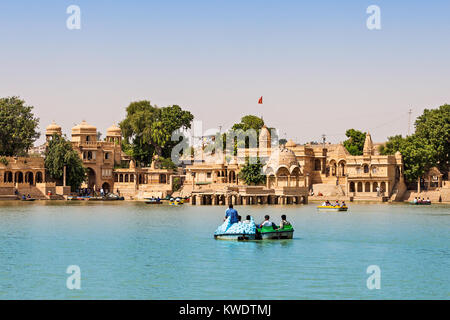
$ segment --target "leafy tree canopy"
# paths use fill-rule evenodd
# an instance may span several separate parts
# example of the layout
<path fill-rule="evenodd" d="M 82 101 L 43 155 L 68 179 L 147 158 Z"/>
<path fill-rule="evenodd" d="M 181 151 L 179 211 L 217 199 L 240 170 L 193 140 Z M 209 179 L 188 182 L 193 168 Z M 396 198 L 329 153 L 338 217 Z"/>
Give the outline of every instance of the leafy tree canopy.
<path fill-rule="evenodd" d="M 49 142 L 45 155 L 45 167 L 50 176 L 54 179 L 59 181 L 63 180 L 64 166 L 66 166 L 66 183 L 73 188 L 72 190 L 79 188 L 86 178 L 86 172 L 79 154 L 74 150 L 73 150 L 71 142 L 59 135 L 54 134 Z"/>
<path fill-rule="evenodd" d="M 239 123 L 234 124 L 232 127 L 233 130 L 242 130 L 246 131 L 250 129 L 254 129 L 255 130 L 259 133 L 259 131 L 262 127 L 264 124 L 264 122 L 262 118 L 252 115 L 247 115 L 241 118 L 241 122 Z"/>
<path fill-rule="evenodd" d="M 444 173 L 448 172 L 450 129 L 450 105 L 445 104 L 437 109 L 429 110 L 425 109 L 423 114 L 417 118 L 415 124 L 416 130 L 414 134 L 405 138 L 400 135 L 389 137 L 386 145 L 380 147 L 380 153 L 384 155 L 393 154 L 398 151 L 402 154 L 405 171 L 404 169 L 405 178 L 411 182 L 416 180 L 432 167 L 437 166 Z"/>
<path fill-rule="evenodd" d="M 266 176 L 262 174 L 262 170 L 263 166 L 261 163 L 259 157 L 256 162 L 257 163 L 252 163 L 247 159 L 246 163 L 242 168 L 240 171 L 239 176 L 247 185 L 257 185 L 265 183 L 266 179 Z"/>
<path fill-rule="evenodd" d="M 427 142 L 427 144 L 431 145 L 435 151 L 434 165 L 438 166 L 441 171 L 446 172 L 449 170 L 448 165 L 450 150 L 450 105 L 446 104 L 436 109 L 425 109 L 422 115 L 417 118 L 415 122 L 415 136 Z"/>
<path fill-rule="evenodd" d="M 152 106 L 149 101 L 144 100 L 131 103 L 127 108 L 127 116 L 120 124 L 123 136 L 123 147 L 124 151 L 138 161 L 146 165 L 150 164 L 153 155 L 156 154 L 170 159 L 172 149 L 179 141 L 171 141 L 172 133 L 181 130 L 190 128 L 194 116 L 188 111 L 184 111 L 177 105 L 160 108 L 156 106 Z"/>
<path fill-rule="evenodd" d="M 345 147 L 350 154 L 355 156 L 364 154 L 363 153 L 363 151 L 366 133 L 363 132 L 358 130 L 352 129 L 348 129 L 345 134 L 349 138 L 343 142 L 344 147 Z"/>
<path fill-rule="evenodd" d="M 32 112 L 33 106 L 25 106 L 25 102 L 17 97 L 8 97 L 6 98 L 0 98 L 0 155 L 7 156 L 20 156 L 25 155 L 32 146 L 35 140 L 39 138 L 40 134 L 36 131 L 39 123 L 39 119 L 34 117 Z"/>

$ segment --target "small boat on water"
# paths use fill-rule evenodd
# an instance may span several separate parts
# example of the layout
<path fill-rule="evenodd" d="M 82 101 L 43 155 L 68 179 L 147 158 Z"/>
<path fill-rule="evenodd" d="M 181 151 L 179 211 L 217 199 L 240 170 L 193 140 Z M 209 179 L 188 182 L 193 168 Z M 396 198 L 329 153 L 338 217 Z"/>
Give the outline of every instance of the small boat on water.
<path fill-rule="evenodd" d="M 182 205 L 184 204 L 184 200 L 180 198 L 176 198 L 175 200 L 172 198 L 169 203 L 170 205 L 179 206 L 177 205 Z"/>
<path fill-rule="evenodd" d="M 108 195 L 96 197 L 88 196 L 68 196 L 67 199 L 68 200 L 91 201 L 109 201 L 124 200 L 124 199 L 123 195 L 122 197 L 114 194 L 108 194 Z"/>
<path fill-rule="evenodd" d="M 21 199 L 21 201 L 34 201 L 37 199 L 31 198 L 25 198 Z"/>
<path fill-rule="evenodd" d="M 281 229 L 275 229 L 272 227 L 267 227 L 257 228 L 257 233 L 256 233 L 258 241 L 259 240 L 272 239 L 292 239 L 293 237 L 294 230 L 292 225 L 289 225 L 285 226 Z"/>
<path fill-rule="evenodd" d="M 162 203 L 161 199 L 149 198 L 144 198 L 146 199 L 145 203 L 148 204 L 162 204 Z"/>
<path fill-rule="evenodd" d="M 412 201 L 410 202 L 409 203 L 409 204 L 414 205 L 430 205 L 432 204 L 431 201 L 422 201 L 416 202 Z"/>
<path fill-rule="evenodd" d="M 288 225 L 283 227 L 282 229 L 272 227 L 267 227 L 257 228 L 254 222 L 253 218 L 251 218 L 250 223 L 235 223 L 230 225 L 228 219 L 220 226 L 218 228 L 214 234 L 214 238 L 218 240 L 252 241 L 255 240 L 269 240 L 292 239 L 294 231 L 292 225 Z"/>
<path fill-rule="evenodd" d="M 86 201 L 88 200 L 92 197 L 86 196 L 69 196 L 68 195 L 67 200 L 75 201 L 73 200 Z"/>
<path fill-rule="evenodd" d="M 317 206 L 318 211 L 329 211 L 334 212 L 343 211 L 347 211 L 348 209 L 348 207 L 346 206 L 335 206 L 331 205 L 327 206 L 324 206 L 320 205 L 322 206 Z"/>

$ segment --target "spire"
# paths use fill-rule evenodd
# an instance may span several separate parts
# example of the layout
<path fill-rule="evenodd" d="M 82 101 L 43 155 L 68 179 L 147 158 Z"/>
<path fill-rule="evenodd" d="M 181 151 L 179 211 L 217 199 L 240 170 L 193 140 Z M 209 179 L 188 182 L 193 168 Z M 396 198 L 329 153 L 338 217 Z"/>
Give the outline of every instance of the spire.
<path fill-rule="evenodd" d="M 368 131 L 365 138 L 363 153 L 364 156 L 371 155 L 373 154 L 373 144 L 370 133 Z"/>

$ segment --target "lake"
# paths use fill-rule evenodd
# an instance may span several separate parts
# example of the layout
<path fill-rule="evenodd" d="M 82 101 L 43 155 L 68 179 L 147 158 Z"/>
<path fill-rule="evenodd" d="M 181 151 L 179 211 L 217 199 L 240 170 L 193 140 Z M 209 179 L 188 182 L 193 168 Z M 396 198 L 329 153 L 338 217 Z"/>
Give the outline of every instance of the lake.
<path fill-rule="evenodd" d="M 450 205 L 414 206 L 406 204 L 351 204 L 348 212 L 318 213 L 313 203 L 301 206 L 235 206 L 243 218 L 248 214 L 260 222 L 266 213 L 278 224 L 281 214 L 286 214 L 295 229 L 294 240 L 240 242 L 213 240 L 213 233 L 223 219 L 225 207 L 213 206 L 190 206 L 147 205 L 139 202 L 87 202 L 41 201 L 32 202 L 10 201 L 0 203 L 0 299 L 301 299 L 450 299 Z M 66 269 L 71 265 L 79 266 L 81 273 L 81 290 L 68 290 Z M 366 283 L 369 276 L 367 268 L 373 265 L 380 267 L 380 289 L 369 290 Z"/>

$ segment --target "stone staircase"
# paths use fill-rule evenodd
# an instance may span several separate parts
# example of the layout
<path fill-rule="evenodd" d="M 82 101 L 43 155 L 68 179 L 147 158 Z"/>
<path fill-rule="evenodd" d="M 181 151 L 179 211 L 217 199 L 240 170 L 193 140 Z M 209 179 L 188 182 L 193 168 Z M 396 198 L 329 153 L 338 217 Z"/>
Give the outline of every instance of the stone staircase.
<path fill-rule="evenodd" d="M 20 200 L 24 194 L 26 198 L 29 194 L 31 196 L 29 197 L 39 200 L 46 200 L 50 197 L 42 193 L 37 187 L 33 186 L 27 186 L 25 187 L 20 187 L 18 190 L 18 196 Z"/>
<path fill-rule="evenodd" d="M 443 188 L 439 190 L 425 191 L 418 193 L 415 191 L 408 190 L 405 194 L 403 198 L 404 198 L 404 201 L 413 201 L 415 197 L 427 199 L 428 198 L 430 199 L 432 203 L 445 202 L 450 202 L 450 189 L 447 189 Z"/>

